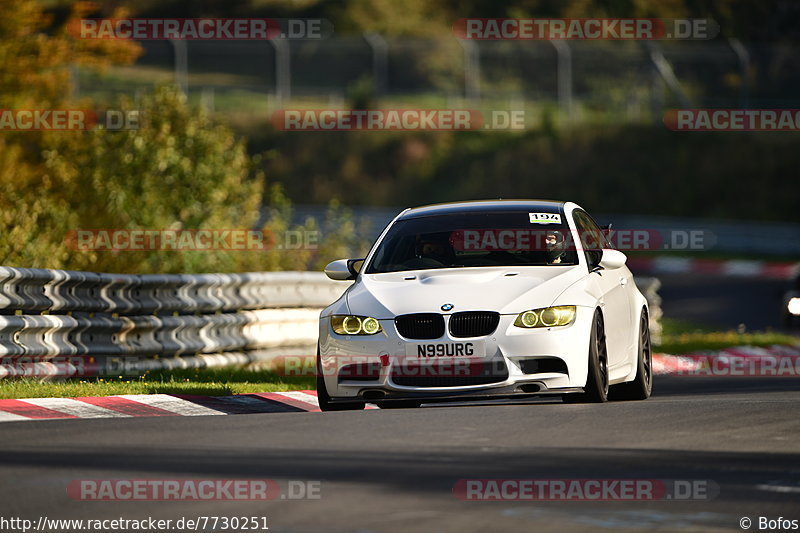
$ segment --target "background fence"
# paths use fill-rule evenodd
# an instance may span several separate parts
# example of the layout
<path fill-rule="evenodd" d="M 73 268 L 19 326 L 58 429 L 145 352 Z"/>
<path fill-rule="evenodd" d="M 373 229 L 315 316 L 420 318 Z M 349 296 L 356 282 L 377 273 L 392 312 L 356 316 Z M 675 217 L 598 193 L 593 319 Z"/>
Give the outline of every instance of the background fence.
<path fill-rule="evenodd" d="M 143 41 L 144 54 L 133 68 L 113 70 L 103 78 L 75 69 L 79 94 L 132 93 L 157 81 L 175 82 L 208 107 L 220 111 L 269 111 L 293 104 L 319 104 L 337 107 L 362 102 L 400 101 L 434 107 L 488 104 L 505 108 L 556 106 L 565 117 L 575 120 L 602 115 L 618 120 L 660 120 L 665 108 L 674 106 L 763 108 L 797 106 L 800 83 L 800 47 L 789 45 L 742 43 L 736 40 L 646 42 L 610 41 L 460 41 L 451 36 L 435 39 L 391 38 L 370 34 L 362 36 L 340 36 L 314 41 Z"/>

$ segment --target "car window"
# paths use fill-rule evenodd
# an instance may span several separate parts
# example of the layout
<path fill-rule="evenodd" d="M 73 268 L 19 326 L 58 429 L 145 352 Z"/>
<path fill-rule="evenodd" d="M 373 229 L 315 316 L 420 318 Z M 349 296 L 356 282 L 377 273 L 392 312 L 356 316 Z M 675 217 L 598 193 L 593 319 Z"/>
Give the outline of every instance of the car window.
<path fill-rule="evenodd" d="M 599 263 L 602 257 L 602 250 L 606 245 L 606 239 L 599 227 L 588 214 L 580 210 L 576 210 L 573 214 L 574 219 L 580 240 L 583 246 L 588 266 L 590 270 L 596 267 Z"/>
<path fill-rule="evenodd" d="M 381 242 L 365 272 L 369 274 L 410 270 L 462 267 L 503 266 L 565 266 L 577 264 L 577 257 L 563 211 L 556 211 L 552 210 L 545 212 L 511 211 L 437 215 L 400 220 L 394 223 Z"/>

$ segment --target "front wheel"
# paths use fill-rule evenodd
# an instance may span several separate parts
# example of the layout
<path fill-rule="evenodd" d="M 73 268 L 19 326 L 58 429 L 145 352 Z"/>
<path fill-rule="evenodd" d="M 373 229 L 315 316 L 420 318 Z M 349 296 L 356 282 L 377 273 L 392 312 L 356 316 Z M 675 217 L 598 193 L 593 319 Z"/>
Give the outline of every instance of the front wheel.
<path fill-rule="evenodd" d="M 608 399 L 609 386 L 608 367 L 608 360 L 603 318 L 598 308 L 595 313 L 590 338 L 588 369 L 586 386 L 583 393 L 562 395 L 563 403 L 605 403 Z"/>
<path fill-rule="evenodd" d="M 331 398 L 328 393 L 325 385 L 320 353 L 318 346 L 317 353 L 317 369 L 316 386 L 318 402 L 321 411 L 325 412 L 334 411 L 363 410 L 365 407 L 365 402 L 360 402 L 340 404 L 331 403 Z"/>
<path fill-rule="evenodd" d="M 643 311 L 640 320 L 639 337 L 636 378 L 631 382 L 615 385 L 611 390 L 611 400 L 643 400 L 649 398 L 652 392 L 652 356 L 648 317 L 646 311 Z"/>

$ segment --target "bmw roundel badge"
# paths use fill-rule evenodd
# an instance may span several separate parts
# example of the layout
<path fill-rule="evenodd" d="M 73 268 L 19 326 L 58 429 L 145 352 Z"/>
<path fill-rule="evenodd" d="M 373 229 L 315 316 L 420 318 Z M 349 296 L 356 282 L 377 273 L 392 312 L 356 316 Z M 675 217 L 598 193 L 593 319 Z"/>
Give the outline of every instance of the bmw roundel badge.
<path fill-rule="evenodd" d="M 449 311 L 453 309 L 454 307 L 454 305 L 450 303 L 446 303 L 441 306 L 441 310 L 444 311 Z"/>

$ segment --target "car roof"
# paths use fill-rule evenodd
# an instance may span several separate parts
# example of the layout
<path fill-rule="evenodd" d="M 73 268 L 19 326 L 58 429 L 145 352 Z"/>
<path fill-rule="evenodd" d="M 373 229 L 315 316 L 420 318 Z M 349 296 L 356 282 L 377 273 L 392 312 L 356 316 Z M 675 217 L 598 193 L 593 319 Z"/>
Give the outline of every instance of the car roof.
<path fill-rule="evenodd" d="M 511 200 L 490 200 L 455 202 L 429 205 L 408 209 L 401 214 L 398 219 L 405 219 L 439 215 L 467 213 L 514 211 L 529 211 L 542 210 L 546 212 L 561 211 L 565 205 L 564 201 L 525 199 L 515 199 Z"/>

